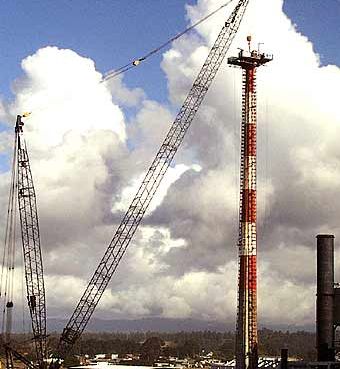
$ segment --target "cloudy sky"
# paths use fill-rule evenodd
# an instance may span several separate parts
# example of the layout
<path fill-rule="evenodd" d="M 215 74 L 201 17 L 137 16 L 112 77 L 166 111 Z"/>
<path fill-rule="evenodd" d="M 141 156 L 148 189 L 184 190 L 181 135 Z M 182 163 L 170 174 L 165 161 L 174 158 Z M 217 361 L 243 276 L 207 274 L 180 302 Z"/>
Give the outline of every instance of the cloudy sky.
<path fill-rule="evenodd" d="M 224 0 L 168 1 L 145 2 L 77 1 L 38 1 L 28 5 L 19 1 L 3 2 L 1 20 L 6 37 L 1 42 L 4 49 L 4 68 L 1 73 L 0 137 L 1 163 L 0 203 L 5 210 L 9 181 L 8 161 L 12 148 L 12 127 L 16 114 L 29 110 L 33 114 L 26 120 L 25 129 L 37 193 L 47 290 L 48 317 L 69 317 L 112 236 L 142 177 L 152 160 L 231 8 L 227 8 L 192 33 L 177 41 L 161 55 L 148 64 L 108 82 L 101 83 L 102 73 L 143 54 L 186 26 L 193 23 L 223 4 Z M 314 323 L 315 275 L 315 235 L 321 232 L 339 233 L 340 204 L 336 201 L 340 178 L 338 87 L 340 83 L 339 56 L 335 51 L 335 39 L 326 34 L 324 24 L 334 28 L 335 14 L 340 12 L 340 3 L 332 0 L 328 9 L 319 1 L 303 1 L 251 0 L 243 23 L 228 55 L 235 55 L 239 46 L 244 47 L 246 36 L 252 33 L 255 47 L 261 42 L 261 48 L 274 54 L 274 61 L 258 71 L 258 186 L 259 324 L 267 326 L 278 324 L 305 325 Z M 94 315 L 104 319 L 156 317 L 216 320 L 231 324 L 235 321 L 237 278 L 237 243 L 240 99 L 241 73 L 224 62 L 175 160 L 119 268 Z M 2 211 L 0 222 L 3 228 L 6 211 Z"/>

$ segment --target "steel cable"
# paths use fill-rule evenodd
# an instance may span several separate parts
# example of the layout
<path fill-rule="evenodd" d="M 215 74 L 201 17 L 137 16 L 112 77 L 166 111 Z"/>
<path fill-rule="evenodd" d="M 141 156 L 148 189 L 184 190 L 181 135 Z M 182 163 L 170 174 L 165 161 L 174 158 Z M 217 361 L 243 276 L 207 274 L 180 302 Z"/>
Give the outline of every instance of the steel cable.
<path fill-rule="evenodd" d="M 192 30 L 205 21 L 230 4 L 234 0 L 229 0 L 229 1 L 220 6 L 219 8 L 210 13 L 206 16 L 191 26 L 187 28 L 183 31 L 174 36 L 156 48 L 152 50 L 143 56 L 139 58 L 135 59 L 127 64 L 126 64 L 115 70 L 111 70 L 104 74 L 102 81 L 103 82 L 113 78 L 139 65 L 143 61 L 144 61 L 153 55 L 159 52 L 173 42 L 181 37 L 185 34 Z"/>

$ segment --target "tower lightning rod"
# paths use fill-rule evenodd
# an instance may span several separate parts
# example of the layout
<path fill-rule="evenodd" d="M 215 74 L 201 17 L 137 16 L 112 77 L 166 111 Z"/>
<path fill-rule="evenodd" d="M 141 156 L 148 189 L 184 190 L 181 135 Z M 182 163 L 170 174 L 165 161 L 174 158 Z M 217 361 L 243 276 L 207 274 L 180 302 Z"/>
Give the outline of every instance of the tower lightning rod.
<path fill-rule="evenodd" d="M 243 71 L 242 113 L 241 132 L 240 190 L 239 228 L 238 249 L 239 256 L 238 263 L 238 304 L 236 334 L 236 369 L 257 369 L 258 365 L 257 309 L 257 233 L 256 220 L 257 216 L 256 173 L 256 162 L 257 150 L 256 146 L 257 116 L 256 75 L 256 69 L 273 59 L 271 55 L 261 54 L 256 50 L 251 51 L 251 35 L 247 39 L 249 51 L 245 52 L 241 49 L 237 57 L 228 57 L 228 64 L 241 67 Z"/>

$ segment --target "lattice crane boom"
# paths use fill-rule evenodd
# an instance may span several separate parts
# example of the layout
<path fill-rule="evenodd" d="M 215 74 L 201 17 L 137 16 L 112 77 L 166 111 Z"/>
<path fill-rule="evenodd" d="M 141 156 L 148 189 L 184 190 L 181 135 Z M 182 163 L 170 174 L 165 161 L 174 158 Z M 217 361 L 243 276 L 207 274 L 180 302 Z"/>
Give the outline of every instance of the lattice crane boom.
<path fill-rule="evenodd" d="M 222 28 L 208 55 L 206 60 L 181 108 L 155 158 L 147 172 L 145 177 L 125 215 L 87 287 L 67 325 L 62 334 L 57 352 L 58 357 L 63 357 L 73 345 L 82 333 L 126 250 L 152 199 L 175 155 L 218 70 L 236 34 L 248 4 L 249 0 L 240 0 Z"/>
<path fill-rule="evenodd" d="M 21 354 L 8 344 L 3 344 L 4 348 L 5 348 L 6 360 L 6 369 L 13 369 L 15 368 L 14 363 L 14 359 L 18 360 L 19 361 L 23 364 L 24 364 L 27 369 L 37 369 L 39 368 L 34 365 L 33 365 L 31 361 Z"/>
<path fill-rule="evenodd" d="M 40 368 L 44 368 L 44 360 L 46 357 L 46 307 L 42 257 L 40 241 L 40 234 L 35 191 L 26 144 L 23 134 L 23 127 L 22 116 L 18 115 L 15 129 L 17 153 L 17 188 L 23 251 L 28 305 L 29 307 L 32 325 L 32 329 L 38 364 Z"/>

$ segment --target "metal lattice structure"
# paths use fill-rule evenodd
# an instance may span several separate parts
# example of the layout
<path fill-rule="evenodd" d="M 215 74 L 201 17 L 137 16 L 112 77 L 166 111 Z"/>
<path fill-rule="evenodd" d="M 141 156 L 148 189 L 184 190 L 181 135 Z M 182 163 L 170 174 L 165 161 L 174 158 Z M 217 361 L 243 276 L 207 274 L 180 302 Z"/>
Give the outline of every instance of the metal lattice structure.
<path fill-rule="evenodd" d="M 26 357 L 22 355 L 11 347 L 10 345 L 4 344 L 6 359 L 6 369 L 13 369 L 15 368 L 14 363 L 14 359 L 18 360 L 19 361 L 23 364 L 24 364 L 26 368 L 31 369 L 36 369 L 38 368 L 34 366 L 31 361 L 29 361 Z"/>
<path fill-rule="evenodd" d="M 256 220 L 257 216 L 256 173 L 256 158 L 257 154 L 256 145 L 257 119 L 256 68 L 270 61 L 273 57 L 254 51 L 250 52 L 250 37 L 248 37 L 249 47 L 249 55 L 244 55 L 242 49 L 237 58 L 233 57 L 228 59 L 229 64 L 239 66 L 243 69 L 243 77 L 241 137 L 240 187 L 239 233 L 238 243 L 239 257 L 238 296 L 238 306 L 236 336 L 236 369 L 257 369 L 258 363 L 257 310 L 257 231 Z"/>
<path fill-rule="evenodd" d="M 37 210 L 36 197 L 27 149 L 25 140 L 23 136 L 23 123 L 20 116 L 18 115 L 15 130 L 17 145 L 17 187 L 23 250 L 26 283 L 28 304 L 32 323 L 32 329 L 38 364 L 40 368 L 44 368 L 44 360 L 46 357 L 46 310 L 45 291 L 43 273 L 43 266 L 41 250 L 39 226 Z"/>
<path fill-rule="evenodd" d="M 14 369 L 14 365 L 12 352 L 9 347 L 4 346 L 5 348 L 6 364 L 6 369 Z"/>
<path fill-rule="evenodd" d="M 114 273 L 147 209 L 154 195 L 173 159 L 188 129 L 206 94 L 236 34 L 248 4 L 249 0 L 240 0 L 225 23 L 208 55 L 206 60 L 167 135 L 135 196 L 96 270 L 61 336 L 57 354 L 60 358 L 72 347 L 85 328 L 111 278 Z"/>

